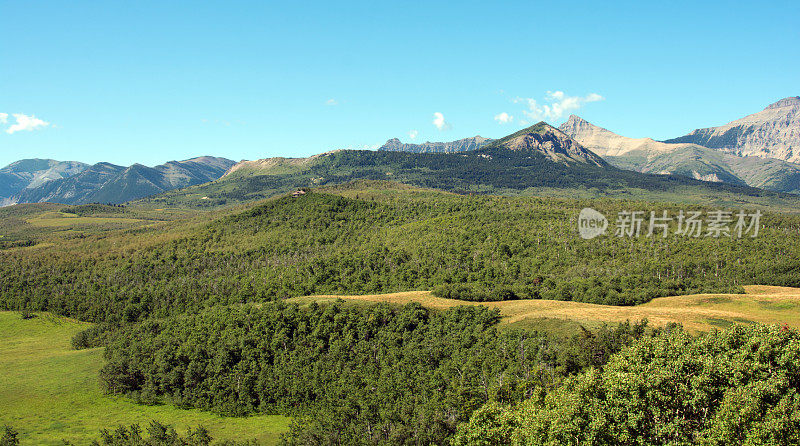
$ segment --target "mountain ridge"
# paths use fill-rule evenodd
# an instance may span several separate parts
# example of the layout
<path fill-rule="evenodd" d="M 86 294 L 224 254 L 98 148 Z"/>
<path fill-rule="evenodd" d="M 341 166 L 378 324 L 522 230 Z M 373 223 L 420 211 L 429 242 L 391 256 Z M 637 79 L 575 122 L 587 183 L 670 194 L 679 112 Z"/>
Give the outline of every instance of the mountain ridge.
<path fill-rule="evenodd" d="M 0 169 L 0 206 L 6 204 L 11 201 L 11 197 L 26 189 L 37 187 L 51 180 L 65 178 L 81 172 L 86 169 L 89 165 L 75 161 L 59 161 L 51 159 L 44 159 L 34 158 L 16 161 Z"/>
<path fill-rule="evenodd" d="M 796 208 L 800 198 L 754 188 L 742 184 L 710 183 L 676 175 L 655 175 L 620 169 L 606 162 L 559 130 L 545 123 L 540 123 L 495 141 L 477 150 L 455 153 L 415 153 L 399 151 L 359 150 L 338 150 L 303 158 L 272 158 L 240 162 L 224 177 L 216 181 L 160 194 L 142 200 L 142 205 L 160 207 L 190 207 L 211 208 L 255 201 L 293 192 L 300 188 L 331 187 L 353 181 L 390 181 L 415 187 L 467 194 L 524 195 L 595 198 L 601 197 L 709 204 L 720 206 L 764 205 Z"/>
<path fill-rule="evenodd" d="M 382 151 L 401 151 L 415 153 L 450 153 L 463 152 L 475 150 L 483 146 L 492 141 L 492 139 L 482 137 L 476 134 L 476 136 L 448 142 L 427 142 L 419 144 L 407 143 L 403 143 L 397 138 L 393 138 L 389 140 L 377 150 Z"/>
<path fill-rule="evenodd" d="M 800 193 L 800 165 L 770 158 L 740 156 L 690 143 L 666 143 L 647 138 L 627 138 L 595 125 L 573 114 L 560 128 L 564 132 L 598 153 L 602 154 L 607 161 L 620 168 L 646 173 L 681 175 L 704 181 L 719 182 L 763 188 L 781 192 Z"/>
<path fill-rule="evenodd" d="M 791 162 L 800 162 L 800 96 L 792 96 L 776 101 L 760 111 L 717 127 L 699 128 L 683 136 L 666 140 L 665 143 L 692 143 L 742 156 L 752 156 L 764 158 L 774 158 Z"/>
<path fill-rule="evenodd" d="M 203 183 L 219 179 L 235 162 L 224 158 L 205 156 L 181 161 L 171 161 L 155 167 L 150 167 L 137 163 L 126 167 L 104 162 L 97 163 L 69 177 L 48 181 L 36 187 L 23 190 L 8 200 L 7 204 L 47 202 L 56 202 L 64 204 L 84 204 L 92 202 L 112 203 L 116 204 L 180 188 Z"/>

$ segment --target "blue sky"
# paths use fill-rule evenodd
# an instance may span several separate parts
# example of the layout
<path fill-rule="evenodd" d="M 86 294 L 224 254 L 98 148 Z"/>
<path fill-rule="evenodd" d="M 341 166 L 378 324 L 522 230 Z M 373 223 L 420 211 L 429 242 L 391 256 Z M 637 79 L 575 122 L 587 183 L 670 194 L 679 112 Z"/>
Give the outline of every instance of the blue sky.
<path fill-rule="evenodd" d="M 0 1 L 0 26 L 4 40 L 0 61 L 0 165 L 30 157 L 126 164 L 137 162 L 149 165 L 201 155 L 222 156 L 237 160 L 281 156 L 305 156 L 333 149 L 373 147 L 394 136 L 406 142 L 443 141 L 471 136 L 500 137 L 540 118 L 557 125 L 572 112 L 624 136 L 664 138 L 678 136 L 695 128 L 717 125 L 757 111 L 781 97 L 800 95 L 800 1 L 752 2 L 399 2 L 85 1 Z"/>

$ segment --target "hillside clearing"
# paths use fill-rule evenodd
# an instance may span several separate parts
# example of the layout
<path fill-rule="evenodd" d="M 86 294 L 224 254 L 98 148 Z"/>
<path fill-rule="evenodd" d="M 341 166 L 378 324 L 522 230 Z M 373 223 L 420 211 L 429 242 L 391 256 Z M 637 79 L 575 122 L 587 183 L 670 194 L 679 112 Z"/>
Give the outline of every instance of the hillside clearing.
<path fill-rule="evenodd" d="M 745 286 L 746 294 L 701 294 L 658 298 L 644 304 L 635 306 L 610 306 L 567 301 L 537 300 L 518 300 L 498 302 L 467 302 L 436 297 L 429 291 L 415 291 L 375 295 L 345 296 L 323 295 L 294 298 L 288 301 L 299 303 L 328 302 L 338 299 L 357 302 L 384 302 L 403 305 L 413 301 L 430 308 L 443 309 L 461 305 L 481 305 L 499 309 L 504 323 L 519 326 L 537 325 L 542 319 L 554 319 L 576 322 L 589 326 L 596 326 L 601 324 L 640 320 L 646 318 L 654 325 L 662 326 L 672 322 L 680 323 L 690 332 L 705 332 L 717 327 L 722 327 L 736 323 L 775 323 L 784 324 L 800 329 L 800 288 L 768 286 Z"/>

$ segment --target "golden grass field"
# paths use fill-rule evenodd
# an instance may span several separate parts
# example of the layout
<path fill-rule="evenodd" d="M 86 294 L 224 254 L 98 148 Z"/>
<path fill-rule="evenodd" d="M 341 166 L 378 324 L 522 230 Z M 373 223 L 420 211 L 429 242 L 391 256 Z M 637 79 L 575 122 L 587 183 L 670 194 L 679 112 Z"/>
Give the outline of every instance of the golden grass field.
<path fill-rule="evenodd" d="M 446 299 L 433 296 L 430 291 L 413 291 L 378 295 L 344 296 L 323 295 L 294 298 L 289 300 L 297 303 L 328 302 L 338 299 L 354 302 L 384 302 L 401 305 L 411 302 L 417 302 L 429 308 L 443 309 L 459 305 L 480 305 L 499 309 L 503 323 L 518 326 L 536 325 L 543 319 L 570 321 L 593 327 L 606 323 L 612 323 L 648 319 L 652 325 L 662 326 L 672 322 L 680 323 L 690 332 L 703 332 L 737 323 L 772 323 L 783 324 L 800 329 L 800 288 L 755 286 L 745 286 L 746 294 L 703 294 L 657 298 L 645 304 L 625 307 L 561 301 L 539 300 L 524 300 L 478 303 Z"/>

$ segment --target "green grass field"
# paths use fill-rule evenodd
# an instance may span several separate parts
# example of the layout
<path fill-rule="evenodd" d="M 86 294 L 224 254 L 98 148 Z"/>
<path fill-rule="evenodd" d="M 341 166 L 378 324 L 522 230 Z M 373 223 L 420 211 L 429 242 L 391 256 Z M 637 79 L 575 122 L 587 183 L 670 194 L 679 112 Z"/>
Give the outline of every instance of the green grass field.
<path fill-rule="evenodd" d="M 280 434 L 288 429 L 290 419 L 282 416 L 261 416 L 242 418 L 221 417 L 207 412 L 179 409 L 168 405 L 154 406 L 141 406 L 126 399 L 103 395 L 98 384 L 98 372 L 103 363 L 102 349 L 72 350 L 70 344 L 71 337 L 89 325 L 42 312 L 32 319 L 23 320 L 18 312 L 0 312 L 0 426 L 9 425 L 19 431 L 22 445 L 59 445 L 65 439 L 77 444 L 87 444 L 97 436 L 100 428 L 112 428 L 120 424 L 138 423 L 145 428 L 153 419 L 175 426 L 178 431 L 184 433 L 189 426 L 204 425 L 216 440 L 233 439 L 237 440 L 256 439 L 265 444 L 276 444 Z"/>

